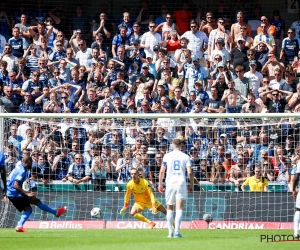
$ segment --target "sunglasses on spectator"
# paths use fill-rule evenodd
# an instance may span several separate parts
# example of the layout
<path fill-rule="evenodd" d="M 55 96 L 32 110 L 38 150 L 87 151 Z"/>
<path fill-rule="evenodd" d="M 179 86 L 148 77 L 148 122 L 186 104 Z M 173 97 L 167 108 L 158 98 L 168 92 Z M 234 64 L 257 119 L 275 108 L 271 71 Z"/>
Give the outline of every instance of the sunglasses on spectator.
<path fill-rule="evenodd" d="M 236 71 L 236 73 L 240 73 L 244 71 L 241 70 L 240 71 Z"/>
<path fill-rule="evenodd" d="M 54 72 L 54 74 L 60 74 L 60 72 Z"/>
<path fill-rule="evenodd" d="M 149 28 L 155 28 L 155 26 L 149 26 Z"/>
<path fill-rule="evenodd" d="M 255 54 L 248 54 L 248 56 L 253 56 Z"/>
<path fill-rule="evenodd" d="M 83 44 L 78 44 L 78 46 L 83 46 Z"/>
<path fill-rule="evenodd" d="M 196 26 L 190 26 L 190 28 L 196 28 Z"/>
<path fill-rule="evenodd" d="M 224 24 L 224 22 L 223 21 L 219 21 L 219 24 Z"/>
<path fill-rule="evenodd" d="M 219 60 L 218 61 L 222 60 L 222 58 L 215 58 L 215 60 Z"/>
<path fill-rule="evenodd" d="M 263 83 L 270 83 L 270 81 L 263 81 Z"/>
<path fill-rule="evenodd" d="M 290 31 L 292 32 L 286 32 L 289 34 L 293 34 L 295 32 Z"/>
<path fill-rule="evenodd" d="M 56 46 L 60 46 L 60 47 L 64 45 L 60 44 L 56 44 Z"/>
<path fill-rule="evenodd" d="M 272 96 L 278 96 L 280 94 L 272 94 Z"/>
<path fill-rule="evenodd" d="M 61 96 L 62 99 L 67 99 L 69 97 L 65 96 Z"/>
<path fill-rule="evenodd" d="M 280 74 L 273 74 L 276 76 L 280 76 Z"/>

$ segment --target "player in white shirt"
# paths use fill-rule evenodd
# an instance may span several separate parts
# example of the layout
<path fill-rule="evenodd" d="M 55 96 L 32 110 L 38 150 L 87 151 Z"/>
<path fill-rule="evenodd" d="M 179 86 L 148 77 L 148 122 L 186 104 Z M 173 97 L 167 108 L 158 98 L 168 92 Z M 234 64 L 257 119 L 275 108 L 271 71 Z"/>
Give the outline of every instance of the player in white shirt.
<path fill-rule="evenodd" d="M 168 238 L 181 238 L 182 236 L 180 233 L 180 228 L 182 217 L 182 211 L 184 203 L 187 198 L 187 194 L 186 171 L 187 171 L 190 182 L 189 189 L 191 193 L 193 190 L 193 176 L 190 161 L 190 157 L 186 154 L 180 151 L 181 139 L 174 139 L 172 143 L 172 147 L 173 151 L 169 153 L 165 154 L 159 175 L 159 184 L 158 189 L 161 194 L 164 190 L 162 184 L 166 170 L 166 175 L 165 182 L 166 184 L 165 195 L 167 206 L 167 221 L 169 233 Z M 173 208 L 176 203 L 175 229 L 174 234 L 172 226 L 173 224 Z"/>
<path fill-rule="evenodd" d="M 292 194 L 294 198 L 295 199 L 296 199 L 295 211 L 294 218 L 294 237 L 298 237 L 299 236 L 298 231 L 299 231 L 300 217 L 300 195 L 299 188 L 298 183 L 299 185 L 300 167 L 300 161 L 298 161 L 298 162 L 295 169 L 293 169 L 291 174 L 294 174 L 294 178 L 292 182 Z"/>

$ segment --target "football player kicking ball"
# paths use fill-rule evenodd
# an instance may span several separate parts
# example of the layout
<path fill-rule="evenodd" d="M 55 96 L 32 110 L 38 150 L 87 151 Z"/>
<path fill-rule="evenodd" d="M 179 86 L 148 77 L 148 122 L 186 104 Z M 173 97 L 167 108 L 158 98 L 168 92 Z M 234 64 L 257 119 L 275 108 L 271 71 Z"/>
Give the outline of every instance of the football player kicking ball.
<path fill-rule="evenodd" d="M 29 170 L 31 169 L 32 163 L 32 157 L 27 157 L 22 160 L 22 163 L 13 170 L 10 174 L 6 181 L 7 185 L 7 190 L 6 195 L 10 201 L 11 201 L 18 211 L 23 212 L 20 220 L 17 225 L 16 230 L 18 232 L 26 232 L 23 226 L 32 213 L 32 209 L 31 204 L 38 206 L 42 210 L 52 214 L 58 217 L 67 212 L 67 207 L 63 207 L 56 210 L 52 209 L 42 202 L 36 197 L 34 193 L 27 191 L 22 188 L 24 182 L 28 177 Z M 6 196 L 3 200 L 4 201 L 6 200 Z"/>
<path fill-rule="evenodd" d="M 135 201 L 130 213 L 133 217 L 141 221 L 148 223 L 151 230 L 155 227 L 156 223 L 149 220 L 141 214 L 140 214 L 145 208 L 152 209 L 152 213 L 155 214 L 159 211 L 166 215 L 166 210 L 164 206 L 155 198 L 149 183 L 146 179 L 140 177 L 139 172 L 133 168 L 130 173 L 132 180 L 129 181 L 126 186 L 126 193 L 124 199 L 124 205 L 119 214 L 124 214 L 128 207 L 128 203 L 130 198 L 130 194 L 133 193 Z"/>

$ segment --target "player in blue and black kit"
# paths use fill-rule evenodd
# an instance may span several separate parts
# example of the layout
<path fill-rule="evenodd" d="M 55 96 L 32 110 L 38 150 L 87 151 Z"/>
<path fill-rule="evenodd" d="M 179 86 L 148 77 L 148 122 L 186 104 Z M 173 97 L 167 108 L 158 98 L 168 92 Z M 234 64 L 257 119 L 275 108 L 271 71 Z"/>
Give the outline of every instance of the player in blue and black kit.
<path fill-rule="evenodd" d="M 23 226 L 31 214 L 32 210 L 31 204 L 38 206 L 42 210 L 50 213 L 58 217 L 67 212 L 67 207 L 63 207 L 56 210 L 49 207 L 43 203 L 37 198 L 33 192 L 24 190 L 22 187 L 27 178 L 29 178 L 30 172 L 27 170 L 30 170 L 32 166 L 32 157 L 24 157 L 20 165 L 16 166 L 14 170 L 10 174 L 7 178 L 6 184 L 7 188 L 6 197 L 11 201 L 18 211 L 23 212 L 20 220 L 17 225 L 16 230 L 18 232 L 26 232 Z"/>
<path fill-rule="evenodd" d="M 0 152 L 0 173 L 3 184 L 3 187 L 1 187 L 1 181 L 0 184 L 0 192 L 2 189 L 2 201 L 5 202 L 6 200 L 6 175 L 5 160 L 5 156 L 3 152 Z"/>

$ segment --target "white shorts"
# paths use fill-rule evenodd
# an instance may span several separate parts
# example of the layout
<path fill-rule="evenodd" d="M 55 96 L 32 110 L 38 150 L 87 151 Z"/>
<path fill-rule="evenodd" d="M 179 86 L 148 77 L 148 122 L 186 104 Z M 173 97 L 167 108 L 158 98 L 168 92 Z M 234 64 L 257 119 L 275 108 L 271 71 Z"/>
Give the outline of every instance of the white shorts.
<path fill-rule="evenodd" d="M 300 209 L 300 190 L 298 190 L 298 193 L 296 199 L 296 203 L 295 207 L 299 209 Z"/>
<path fill-rule="evenodd" d="M 166 189 L 165 194 L 166 204 L 169 205 L 175 205 L 176 200 L 186 200 L 187 198 L 187 188 L 186 183 L 181 184 L 183 185 L 175 186 L 167 186 Z"/>

